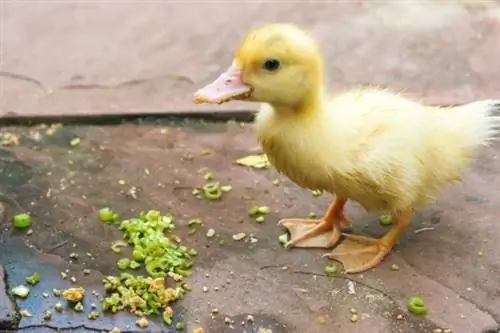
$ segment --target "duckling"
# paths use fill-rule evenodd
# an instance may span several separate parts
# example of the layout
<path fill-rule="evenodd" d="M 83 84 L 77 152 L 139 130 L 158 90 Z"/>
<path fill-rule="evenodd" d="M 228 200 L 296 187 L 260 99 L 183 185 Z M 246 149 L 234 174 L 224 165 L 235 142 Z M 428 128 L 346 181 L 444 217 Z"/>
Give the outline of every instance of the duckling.
<path fill-rule="evenodd" d="M 500 121 L 500 100 L 484 100 L 453 107 L 436 107 L 423 104 L 386 89 L 373 87 L 357 88 L 336 94 L 327 92 L 324 81 L 324 61 L 317 43 L 310 35 L 295 25 L 284 23 L 272 23 L 253 29 L 239 46 L 229 69 L 213 82 L 194 93 L 196 103 L 222 103 L 237 99 L 263 103 L 256 117 L 255 123 L 257 138 L 272 165 L 301 187 L 331 193 L 335 197 L 322 219 L 284 219 L 278 222 L 290 231 L 291 239 L 286 246 L 331 248 L 337 245 L 326 257 L 343 263 L 346 273 L 358 273 L 376 267 L 391 250 L 411 221 L 415 210 L 429 203 L 447 185 L 460 180 L 480 147 L 486 145 L 498 136 Z M 390 230 L 380 238 L 343 233 L 341 227 L 352 225 L 344 213 L 345 204 L 350 200 L 357 202 L 368 212 L 391 212 L 394 221 Z"/>

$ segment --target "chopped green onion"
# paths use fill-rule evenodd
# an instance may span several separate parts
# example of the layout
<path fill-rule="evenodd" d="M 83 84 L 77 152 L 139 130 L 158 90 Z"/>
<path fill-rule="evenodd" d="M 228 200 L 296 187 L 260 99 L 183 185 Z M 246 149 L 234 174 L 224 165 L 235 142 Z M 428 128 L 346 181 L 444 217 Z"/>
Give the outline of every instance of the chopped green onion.
<path fill-rule="evenodd" d="M 32 222 L 31 216 L 29 214 L 25 213 L 21 213 L 14 216 L 13 220 L 13 224 L 15 228 L 22 229 L 28 228 L 31 226 Z"/>

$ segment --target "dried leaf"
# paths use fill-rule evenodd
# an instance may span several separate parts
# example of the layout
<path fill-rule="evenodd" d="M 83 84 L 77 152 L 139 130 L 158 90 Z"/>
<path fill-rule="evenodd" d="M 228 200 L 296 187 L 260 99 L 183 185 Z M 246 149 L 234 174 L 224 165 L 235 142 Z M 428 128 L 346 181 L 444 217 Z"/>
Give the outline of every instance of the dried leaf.
<path fill-rule="evenodd" d="M 241 158 L 236 161 L 236 164 L 243 166 L 252 167 L 257 169 L 261 169 L 268 168 L 270 164 L 268 159 L 266 155 L 264 154 L 260 154 L 262 155 L 251 155 Z"/>

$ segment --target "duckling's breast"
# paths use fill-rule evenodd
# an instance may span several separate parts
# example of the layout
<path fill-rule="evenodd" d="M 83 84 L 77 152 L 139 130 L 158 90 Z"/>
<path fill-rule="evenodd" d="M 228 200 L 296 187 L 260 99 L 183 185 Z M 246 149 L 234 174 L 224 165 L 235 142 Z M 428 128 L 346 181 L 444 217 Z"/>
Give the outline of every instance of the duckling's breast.
<path fill-rule="evenodd" d="M 278 171 L 282 173 L 295 183 L 301 187 L 313 190 L 321 190 L 330 192 L 334 192 L 334 181 L 335 175 L 329 167 L 328 156 L 328 139 L 323 137 L 318 132 L 319 128 L 304 123 L 296 124 L 292 121 L 284 123 L 257 123 L 257 138 L 270 162 Z"/>
<path fill-rule="evenodd" d="M 320 124 L 289 121 L 278 122 L 274 119 L 261 119 L 257 123 L 257 138 L 272 165 L 279 171 L 300 187 L 315 190 L 319 190 L 327 192 L 356 201 L 362 205 L 366 210 L 373 211 L 390 209 L 395 202 L 395 194 L 385 191 L 364 172 L 360 172 L 353 166 L 350 155 L 343 150 L 342 146 L 335 143 L 337 139 L 326 129 Z"/>

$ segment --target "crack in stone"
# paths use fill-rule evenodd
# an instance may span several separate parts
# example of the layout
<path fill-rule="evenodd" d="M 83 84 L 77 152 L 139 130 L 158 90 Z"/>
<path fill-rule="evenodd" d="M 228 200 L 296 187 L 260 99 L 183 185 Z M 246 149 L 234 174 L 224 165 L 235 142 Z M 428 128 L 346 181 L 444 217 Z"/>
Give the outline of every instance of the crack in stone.
<path fill-rule="evenodd" d="M 19 310 L 17 304 L 12 297 L 9 292 L 10 286 L 9 288 L 8 278 L 8 274 L 4 267 L 3 269 L 3 281 L 5 289 L 4 288 L 4 293 L 7 297 L 10 302 L 10 304 L 12 304 L 14 312 L 14 315 L 12 319 L 12 325 L 10 326 L 17 327 L 18 327 L 21 318 L 20 317 L 18 310 Z"/>
<path fill-rule="evenodd" d="M 55 88 L 61 90 L 79 90 L 102 89 L 117 89 L 140 85 L 154 80 L 161 79 L 170 79 L 175 80 L 181 82 L 187 82 L 191 84 L 195 83 L 192 79 L 188 77 L 183 75 L 178 75 L 167 74 L 143 79 L 135 79 L 122 82 L 114 85 L 94 84 L 72 84 L 60 86 Z M 41 81 L 32 77 L 16 73 L 4 71 L 0 71 L 0 77 L 5 77 L 13 79 L 32 83 L 36 85 L 46 92 L 51 91 L 52 93 L 53 89 L 47 86 Z"/>
<path fill-rule="evenodd" d="M 38 324 L 34 325 L 30 325 L 15 329 L 9 331 L 14 332 L 22 332 L 22 331 L 31 329 L 36 328 L 47 328 L 59 331 L 64 331 L 69 330 L 71 333 L 71 330 L 78 329 L 83 329 L 88 330 L 94 332 L 101 332 L 105 331 L 105 330 L 87 326 L 87 325 L 67 326 L 62 327 L 54 325 L 46 324 Z M 135 330 L 121 330 L 122 333 L 136 333 L 141 332 L 143 331 Z"/>

